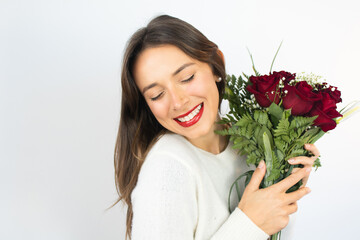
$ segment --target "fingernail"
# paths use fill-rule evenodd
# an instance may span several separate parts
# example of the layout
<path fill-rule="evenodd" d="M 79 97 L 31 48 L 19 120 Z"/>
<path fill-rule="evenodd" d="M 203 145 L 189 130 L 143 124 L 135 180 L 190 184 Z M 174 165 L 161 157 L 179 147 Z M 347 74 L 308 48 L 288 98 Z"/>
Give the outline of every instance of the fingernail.
<path fill-rule="evenodd" d="M 305 147 L 308 148 L 310 147 L 310 144 L 305 144 Z"/>
<path fill-rule="evenodd" d="M 287 161 L 290 163 L 291 163 L 295 162 L 295 159 L 292 159 L 292 158 Z"/>
<path fill-rule="evenodd" d="M 309 166 L 307 169 L 306 167 L 306 172 L 310 172 L 312 170 Z"/>
<path fill-rule="evenodd" d="M 308 192 L 306 193 L 310 193 L 311 191 L 311 189 L 307 187 L 306 191 Z"/>
<path fill-rule="evenodd" d="M 262 169 L 264 166 L 264 160 L 261 160 L 258 166 L 259 169 Z"/>

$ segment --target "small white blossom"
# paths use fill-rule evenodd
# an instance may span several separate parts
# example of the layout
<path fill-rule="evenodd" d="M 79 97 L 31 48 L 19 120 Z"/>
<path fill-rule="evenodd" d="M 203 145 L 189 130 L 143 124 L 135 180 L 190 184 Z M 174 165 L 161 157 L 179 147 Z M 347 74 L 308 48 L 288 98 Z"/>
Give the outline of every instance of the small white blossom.
<path fill-rule="evenodd" d="M 303 72 L 296 76 L 296 82 L 305 81 L 314 88 L 318 85 L 324 84 L 326 80 L 324 79 L 320 76 L 316 75 L 312 73 L 308 74 L 306 74 Z"/>

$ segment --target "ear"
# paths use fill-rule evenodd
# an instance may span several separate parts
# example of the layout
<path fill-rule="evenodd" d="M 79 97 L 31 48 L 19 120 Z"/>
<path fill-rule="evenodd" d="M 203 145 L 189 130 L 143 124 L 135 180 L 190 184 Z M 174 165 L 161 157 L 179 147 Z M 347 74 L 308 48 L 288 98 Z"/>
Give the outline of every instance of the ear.
<path fill-rule="evenodd" d="M 218 48 L 217 53 L 221 58 L 225 66 L 225 64 L 224 55 L 220 49 L 219 50 Z"/>

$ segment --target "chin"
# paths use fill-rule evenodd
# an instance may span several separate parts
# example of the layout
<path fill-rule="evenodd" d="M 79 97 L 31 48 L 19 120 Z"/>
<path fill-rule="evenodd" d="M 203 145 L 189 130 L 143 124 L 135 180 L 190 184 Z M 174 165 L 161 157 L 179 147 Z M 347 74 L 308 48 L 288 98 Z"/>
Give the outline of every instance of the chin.
<path fill-rule="evenodd" d="M 197 139 L 205 136 L 209 134 L 212 128 L 213 127 L 206 127 L 208 128 L 198 129 L 194 129 L 193 131 L 186 135 L 184 136 L 187 137 L 189 139 Z"/>

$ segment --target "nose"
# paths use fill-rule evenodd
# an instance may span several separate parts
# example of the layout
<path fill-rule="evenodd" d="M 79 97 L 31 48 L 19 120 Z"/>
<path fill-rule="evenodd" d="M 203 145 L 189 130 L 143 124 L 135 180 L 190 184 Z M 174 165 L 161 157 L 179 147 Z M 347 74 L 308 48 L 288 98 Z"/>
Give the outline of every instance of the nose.
<path fill-rule="evenodd" d="M 170 93 L 172 101 L 172 106 L 174 110 L 179 110 L 183 108 L 189 100 L 189 98 L 182 88 L 180 87 L 174 87 Z"/>

